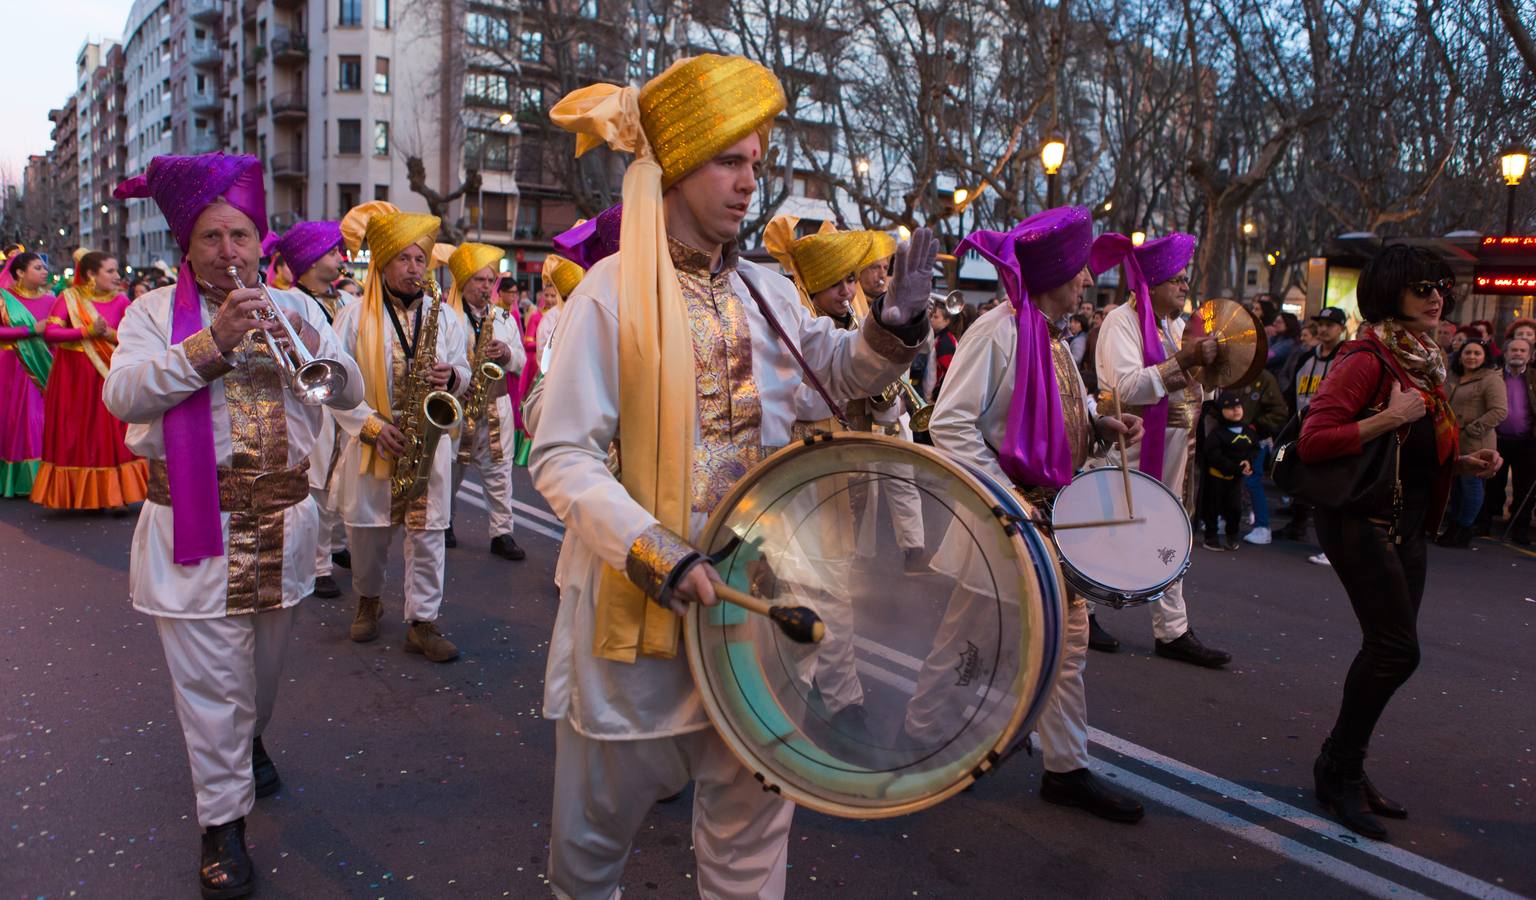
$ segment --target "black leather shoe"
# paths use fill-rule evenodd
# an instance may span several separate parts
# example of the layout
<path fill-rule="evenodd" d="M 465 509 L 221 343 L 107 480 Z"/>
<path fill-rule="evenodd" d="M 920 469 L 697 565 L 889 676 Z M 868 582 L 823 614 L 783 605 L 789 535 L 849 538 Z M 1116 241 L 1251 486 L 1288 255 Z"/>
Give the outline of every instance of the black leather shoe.
<path fill-rule="evenodd" d="M 341 593 L 340 589 L 332 576 L 328 575 L 316 576 L 313 594 L 316 598 L 331 599 L 340 597 Z"/>
<path fill-rule="evenodd" d="M 494 555 L 512 561 L 519 561 L 526 558 L 526 553 L 515 541 L 511 534 L 494 536 L 490 545 L 490 552 Z"/>
<path fill-rule="evenodd" d="M 201 894 L 208 900 L 227 900 L 248 896 L 255 888 L 255 873 L 245 845 L 245 819 L 241 818 L 232 822 L 207 828 L 202 837 L 202 854 L 200 872 Z"/>
<path fill-rule="evenodd" d="M 1406 819 L 1408 815 L 1407 809 L 1400 804 L 1386 797 L 1379 792 L 1366 774 L 1362 770 L 1362 779 L 1365 796 L 1371 811 L 1377 815 L 1395 819 Z"/>
<path fill-rule="evenodd" d="M 1361 835 L 1376 840 L 1386 840 L 1389 834 L 1373 814 L 1365 792 L 1365 779 L 1362 772 L 1358 777 L 1346 776 L 1332 759 L 1326 745 L 1314 764 L 1315 797 L 1324 809 L 1332 812 L 1340 824 Z"/>
<path fill-rule="evenodd" d="M 281 787 L 281 780 L 274 763 L 265 750 L 262 740 L 259 736 L 253 741 L 252 764 L 256 798 L 263 798 L 277 792 Z"/>
<path fill-rule="evenodd" d="M 333 553 L 332 558 L 333 564 L 338 567 L 349 570 L 351 569 L 351 558 L 349 549 L 343 549 Z"/>
<path fill-rule="evenodd" d="M 1102 628 L 1097 621 L 1096 615 L 1090 615 L 1089 623 L 1090 627 L 1089 642 L 1089 649 L 1104 652 L 1116 652 L 1120 646 L 1119 640 Z"/>
<path fill-rule="evenodd" d="M 1058 805 L 1078 807 L 1107 820 L 1125 823 L 1136 823 L 1144 817 L 1144 807 L 1106 781 L 1095 776 L 1086 767 L 1065 773 L 1044 772 L 1040 794 L 1043 800 Z"/>
<path fill-rule="evenodd" d="M 455 548 L 458 546 L 456 536 L 452 524 L 445 530 L 444 541 L 446 548 Z"/>
<path fill-rule="evenodd" d="M 1229 653 L 1205 646 L 1198 639 L 1191 628 L 1178 638 L 1172 641 L 1155 640 L 1154 652 L 1158 656 L 1185 662 L 1209 668 L 1221 668 L 1231 661 L 1231 657 Z"/>

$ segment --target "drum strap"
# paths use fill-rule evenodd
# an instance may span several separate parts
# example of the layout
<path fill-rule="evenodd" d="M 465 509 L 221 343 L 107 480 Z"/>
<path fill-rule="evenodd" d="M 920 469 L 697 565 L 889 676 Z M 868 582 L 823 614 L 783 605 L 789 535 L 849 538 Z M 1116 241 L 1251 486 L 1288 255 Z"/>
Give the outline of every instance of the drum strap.
<path fill-rule="evenodd" d="M 841 404 L 834 402 L 830 394 L 814 371 L 807 365 L 795 342 L 791 341 L 784 329 L 757 288 L 746 275 L 737 270 L 759 310 L 798 364 L 807 380 L 823 399 L 839 423 L 845 430 L 850 427 Z"/>

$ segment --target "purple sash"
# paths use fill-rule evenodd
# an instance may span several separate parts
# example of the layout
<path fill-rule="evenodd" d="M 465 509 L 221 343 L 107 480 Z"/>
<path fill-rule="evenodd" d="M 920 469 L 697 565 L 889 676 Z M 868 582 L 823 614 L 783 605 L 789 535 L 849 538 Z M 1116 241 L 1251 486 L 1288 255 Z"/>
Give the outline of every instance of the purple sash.
<path fill-rule="evenodd" d="M 170 410 L 163 416 L 163 434 L 173 518 L 173 559 L 177 564 L 189 566 L 225 554 L 218 495 L 218 481 L 209 389 L 204 385 Z M 179 344 L 202 329 L 201 300 L 193 272 L 185 259 L 180 266 L 173 302 L 171 344 Z"/>

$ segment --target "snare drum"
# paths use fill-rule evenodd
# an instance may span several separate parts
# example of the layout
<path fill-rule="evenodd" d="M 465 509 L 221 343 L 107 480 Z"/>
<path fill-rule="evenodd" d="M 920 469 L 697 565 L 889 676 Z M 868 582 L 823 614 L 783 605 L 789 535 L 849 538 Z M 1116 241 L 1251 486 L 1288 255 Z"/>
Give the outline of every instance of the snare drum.
<path fill-rule="evenodd" d="M 801 441 L 770 456 L 740 480 L 712 515 L 700 543 L 714 554 L 736 545 L 716 568 L 730 585 L 781 604 L 815 608 L 828 630 L 820 645 L 794 644 L 767 620 L 730 604 L 692 608 L 685 618 L 685 650 L 707 714 L 729 748 L 766 788 L 822 813 L 855 818 L 880 818 L 918 811 L 960 792 L 1017 748 L 1040 713 L 1054 680 L 1062 646 L 1063 592 L 1048 548 L 1011 493 L 935 450 L 881 435 L 841 433 Z M 849 502 L 872 487 L 892 488 L 915 492 L 926 547 L 940 547 L 921 573 L 906 572 L 896 527 L 876 526 L 875 557 L 865 563 L 849 551 L 859 516 L 902 505 Z"/>
<path fill-rule="evenodd" d="M 1181 502 L 1160 480 L 1138 470 L 1128 471 L 1134 518 L 1128 514 L 1124 473 L 1116 466 L 1082 472 L 1056 496 L 1051 513 L 1052 535 L 1066 582 L 1085 599 L 1118 608 L 1154 602 L 1187 571 L 1191 561 L 1193 537 L 1191 523 Z M 1077 523 L 1093 523 L 1081 527 L 1070 527 Z"/>

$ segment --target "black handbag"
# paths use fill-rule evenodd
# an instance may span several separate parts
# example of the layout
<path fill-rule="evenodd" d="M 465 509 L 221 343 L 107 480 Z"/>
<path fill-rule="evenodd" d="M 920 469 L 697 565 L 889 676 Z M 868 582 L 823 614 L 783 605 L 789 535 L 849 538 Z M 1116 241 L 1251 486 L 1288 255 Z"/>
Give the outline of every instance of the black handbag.
<path fill-rule="evenodd" d="M 1396 429 L 1364 443 L 1361 453 L 1317 462 L 1304 462 L 1297 451 L 1306 411 L 1291 419 L 1276 437 L 1277 448 L 1272 478 L 1282 491 L 1317 508 L 1371 517 L 1390 517 L 1394 525 L 1401 505 L 1401 493 L 1398 472 L 1401 440 Z M 1373 346 L 1352 352 L 1370 352 L 1382 363 L 1382 377 L 1378 382 L 1376 394 L 1390 371 L 1390 365 Z M 1359 418 L 1364 419 L 1381 411 L 1374 407 L 1366 407 Z"/>

